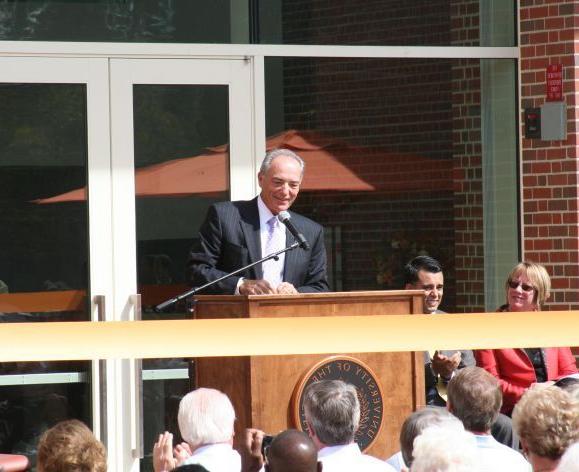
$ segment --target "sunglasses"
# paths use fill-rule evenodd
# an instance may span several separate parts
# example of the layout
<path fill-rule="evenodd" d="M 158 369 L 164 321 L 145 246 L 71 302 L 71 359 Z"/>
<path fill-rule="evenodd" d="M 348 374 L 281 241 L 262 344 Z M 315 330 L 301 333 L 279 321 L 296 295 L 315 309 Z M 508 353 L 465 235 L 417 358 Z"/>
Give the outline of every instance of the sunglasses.
<path fill-rule="evenodd" d="M 517 289 L 520 285 L 522 289 L 522 290 L 526 292 L 530 292 L 535 290 L 533 286 L 523 283 L 511 280 L 507 283 L 511 289 Z"/>

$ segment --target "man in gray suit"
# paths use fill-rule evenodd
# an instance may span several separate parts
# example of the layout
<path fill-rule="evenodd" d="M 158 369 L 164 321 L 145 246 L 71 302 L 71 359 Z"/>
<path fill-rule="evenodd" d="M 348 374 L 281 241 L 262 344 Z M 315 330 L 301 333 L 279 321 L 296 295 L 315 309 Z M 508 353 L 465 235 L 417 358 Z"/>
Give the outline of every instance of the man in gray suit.
<path fill-rule="evenodd" d="M 456 351 L 436 350 L 431 356 L 429 352 L 424 352 L 425 374 L 426 404 L 432 406 L 446 407 L 446 400 L 440 389 L 444 390 L 456 371 L 468 366 L 474 366 L 476 362 L 472 350 L 460 350 Z M 442 300 L 444 288 L 444 278 L 441 265 L 438 261 L 428 256 L 418 256 L 411 260 L 404 268 L 405 282 L 405 289 L 424 290 L 423 314 L 445 313 L 438 309 Z M 514 449 L 518 449 L 519 439 L 513 432 L 511 419 L 500 413 L 492 428 L 492 434 L 497 441 Z"/>
<path fill-rule="evenodd" d="M 288 211 L 298 195 L 304 172 L 304 162 L 298 155 L 288 149 L 277 149 L 266 154 L 258 174 L 258 179 L 261 192 L 259 196 L 249 201 L 223 202 L 212 205 L 200 230 L 199 239 L 190 252 L 188 267 L 192 286 L 200 286 L 259 259 L 292 243 L 294 238 L 276 218 L 281 211 Z M 329 290 L 326 273 L 326 256 L 324 244 L 323 228 L 318 224 L 296 213 L 290 212 L 291 220 L 298 232 L 302 234 L 311 247 L 308 251 L 300 248 L 281 254 L 278 261 L 271 260 L 253 267 L 241 275 L 230 277 L 208 289 L 203 293 L 224 294 L 294 294 L 300 292 L 321 292 Z"/>

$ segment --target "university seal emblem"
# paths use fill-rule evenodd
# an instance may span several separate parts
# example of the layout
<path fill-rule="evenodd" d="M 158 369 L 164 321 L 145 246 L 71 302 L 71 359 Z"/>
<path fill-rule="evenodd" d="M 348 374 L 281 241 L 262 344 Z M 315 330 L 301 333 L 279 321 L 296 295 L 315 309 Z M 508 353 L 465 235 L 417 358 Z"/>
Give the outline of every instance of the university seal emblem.
<path fill-rule="evenodd" d="M 355 440 L 362 451 L 367 450 L 378 436 L 382 425 L 384 408 L 382 389 L 376 376 L 367 365 L 352 357 L 346 356 L 333 356 L 324 359 L 313 366 L 306 372 L 295 387 L 291 404 L 290 414 L 296 428 L 304 431 L 307 430 L 303 405 L 304 392 L 310 384 L 323 380 L 341 380 L 356 387 L 361 409 L 360 424 L 355 436 Z"/>

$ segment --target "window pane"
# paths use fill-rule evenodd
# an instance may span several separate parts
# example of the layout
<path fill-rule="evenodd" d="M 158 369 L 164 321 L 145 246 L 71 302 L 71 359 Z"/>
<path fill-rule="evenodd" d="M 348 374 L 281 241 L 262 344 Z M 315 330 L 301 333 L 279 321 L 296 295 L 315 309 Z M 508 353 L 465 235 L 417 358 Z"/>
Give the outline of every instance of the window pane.
<path fill-rule="evenodd" d="M 496 46 L 513 46 L 515 42 L 515 2 L 511 0 L 500 1 L 456 0 L 362 0 L 343 2 L 327 0 L 276 0 L 260 2 L 260 34 L 262 43 L 278 44 L 351 45 Z"/>
<path fill-rule="evenodd" d="M 46 199 L 73 189 L 86 187 L 87 181 L 86 86 L 77 84 L 0 84 L 0 213 L 0 243 L 3 249 L 0 253 L 0 322 L 41 322 L 91 320 L 88 305 L 88 250 L 87 203 L 85 198 L 55 203 Z M 3 401 L 0 410 L 0 452 L 34 455 L 39 434 L 64 418 L 78 418 L 90 424 L 90 362 L 45 362 L 23 363 L 0 363 L 0 395 Z"/>
<path fill-rule="evenodd" d="M 441 261 L 445 274 L 445 297 L 442 308 L 449 312 L 483 310 L 485 305 L 485 256 L 497 257 L 495 235 L 501 238 L 501 260 L 515 261 L 518 253 L 516 216 L 516 132 L 508 133 L 501 130 L 516 129 L 514 60 L 493 61 L 492 66 L 504 71 L 491 82 L 481 65 L 491 66 L 490 61 L 426 59 L 347 59 L 271 58 L 266 61 L 266 119 L 268 136 L 284 133 L 284 142 L 305 158 L 306 170 L 303 188 L 293 208 L 325 225 L 330 275 L 333 290 L 403 289 L 403 265 L 415 255 L 428 254 Z M 497 218 L 499 210 L 511 214 L 510 218 Z M 483 172 L 483 165 L 491 166 L 494 173 Z"/>
<path fill-rule="evenodd" d="M 134 121 L 137 251 L 138 289 L 143 298 L 143 319 L 171 319 L 192 317 L 183 305 L 173 307 L 172 313 L 154 314 L 153 306 L 189 289 L 185 276 L 185 264 L 191 247 L 210 204 L 229 199 L 229 128 L 228 87 L 220 85 L 135 85 L 133 89 Z M 155 360 L 143 360 L 143 386 L 145 457 L 141 463 L 145 470 L 152 470 L 152 447 L 159 434 L 166 430 L 177 432 L 176 417 L 179 401 L 191 388 L 192 361 L 185 359 Z"/>
<path fill-rule="evenodd" d="M 210 1 L 196 0 L 101 0 L 94 1 L 78 0 L 57 1 L 51 0 L 40 1 L 22 0 L 17 2 L 9 1 L 0 2 L 0 40 L 70 41 L 145 42 L 198 43 L 248 43 L 249 32 L 248 21 L 249 12 L 247 0 L 214 0 Z"/>

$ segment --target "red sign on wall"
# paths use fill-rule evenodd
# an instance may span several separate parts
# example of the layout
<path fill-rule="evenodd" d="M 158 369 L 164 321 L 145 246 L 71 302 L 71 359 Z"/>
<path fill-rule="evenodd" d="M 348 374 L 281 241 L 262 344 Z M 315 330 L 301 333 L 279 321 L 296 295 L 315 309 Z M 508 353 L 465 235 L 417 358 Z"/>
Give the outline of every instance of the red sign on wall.
<path fill-rule="evenodd" d="M 563 86 L 562 81 L 563 77 L 562 68 L 562 64 L 552 64 L 547 66 L 546 71 L 546 100 L 550 102 L 557 101 L 563 101 Z"/>

